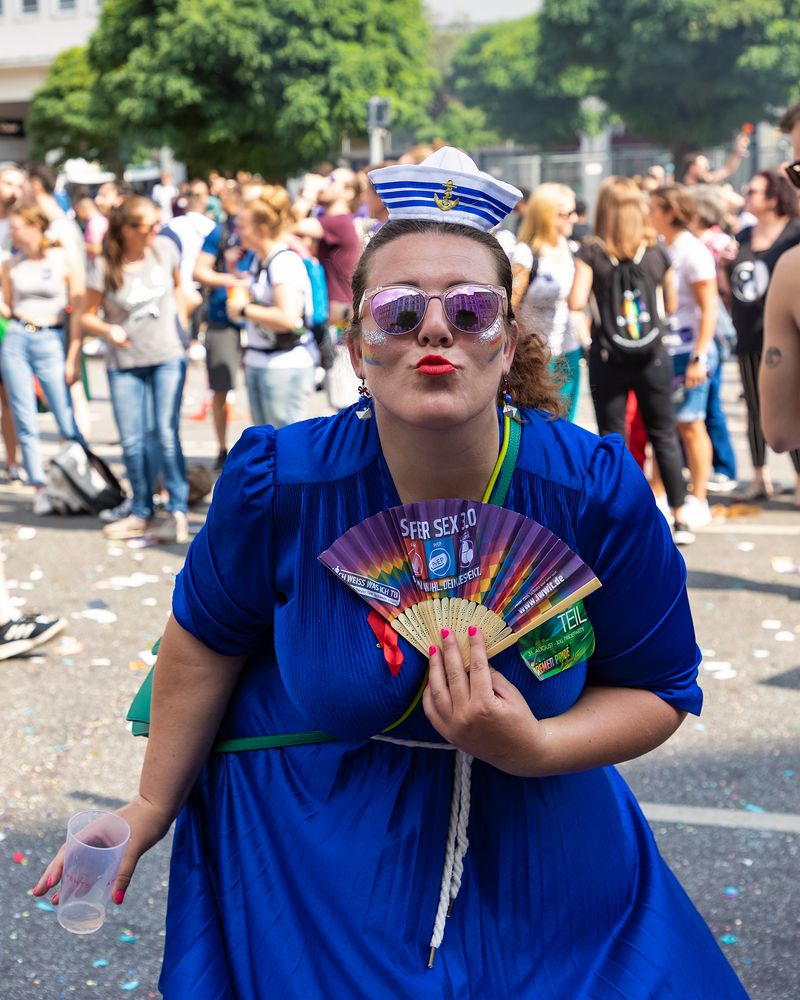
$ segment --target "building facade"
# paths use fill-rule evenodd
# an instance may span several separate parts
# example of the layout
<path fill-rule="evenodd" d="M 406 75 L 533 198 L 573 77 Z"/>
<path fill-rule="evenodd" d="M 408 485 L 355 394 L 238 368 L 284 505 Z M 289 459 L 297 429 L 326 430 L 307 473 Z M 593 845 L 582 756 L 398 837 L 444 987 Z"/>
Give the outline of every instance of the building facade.
<path fill-rule="evenodd" d="M 0 0 L 0 162 L 11 160 L 21 162 L 28 158 L 30 143 L 26 137 L 24 125 L 35 90 L 43 84 L 54 57 L 63 50 L 85 44 L 97 23 L 102 0 Z"/>

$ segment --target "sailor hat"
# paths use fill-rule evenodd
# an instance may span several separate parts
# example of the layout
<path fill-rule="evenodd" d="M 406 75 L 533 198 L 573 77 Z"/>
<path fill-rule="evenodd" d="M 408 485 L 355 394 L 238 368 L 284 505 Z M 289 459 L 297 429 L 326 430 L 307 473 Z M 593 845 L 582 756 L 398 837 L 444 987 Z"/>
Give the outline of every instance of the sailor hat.
<path fill-rule="evenodd" d="M 508 215 L 523 195 L 516 187 L 498 180 L 478 169 L 474 161 L 464 153 L 452 147 L 443 147 L 419 164 L 398 164 L 370 171 L 369 177 L 389 213 L 389 221 L 404 219 L 429 220 L 439 222 L 455 223 L 486 231 L 493 229 Z"/>

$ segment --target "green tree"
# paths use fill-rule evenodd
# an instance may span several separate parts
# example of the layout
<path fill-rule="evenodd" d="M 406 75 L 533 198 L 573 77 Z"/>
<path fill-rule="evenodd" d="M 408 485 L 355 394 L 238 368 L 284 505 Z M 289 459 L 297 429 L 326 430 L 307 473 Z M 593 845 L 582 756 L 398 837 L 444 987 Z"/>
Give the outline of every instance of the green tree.
<path fill-rule="evenodd" d="M 473 31 L 460 42 L 452 58 L 451 83 L 454 91 L 467 107 L 482 110 L 489 126 L 502 136 L 528 144 L 545 145 L 574 139 L 576 132 L 584 125 L 580 107 L 581 100 L 587 93 L 593 74 L 567 64 L 561 66 L 550 64 L 546 72 L 542 71 L 541 46 L 538 15 L 531 15 L 520 19 L 502 22 Z"/>
<path fill-rule="evenodd" d="M 338 153 L 343 135 L 364 135 L 366 100 L 374 94 L 391 98 L 394 119 L 399 126 L 419 120 L 431 99 L 436 76 L 426 60 L 429 32 L 419 0 L 327 0 L 323 5 L 311 0 L 126 0 L 106 0 L 98 28 L 89 42 L 89 65 L 95 76 L 88 83 L 90 109 L 108 128 L 131 143 L 169 146 L 196 171 L 214 167 L 243 167 L 278 179 Z"/>
<path fill-rule="evenodd" d="M 723 141 L 746 120 L 758 121 L 768 116 L 771 107 L 785 103 L 790 90 L 797 86 L 797 58 L 800 39 L 798 0 L 602 0 L 546 0 L 539 16 L 542 71 L 570 66 L 592 68 L 591 91 L 637 135 L 671 146 L 677 162 L 687 149 Z"/>
<path fill-rule="evenodd" d="M 51 66 L 46 82 L 36 92 L 31 111 L 26 122 L 26 129 L 34 139 L 33 156 L 42 157 L 50 150 L 61 149 L 64 155 L 82 156 L 90 160 L 99 159 L 109 163 L 115 160 L 118 146 L 115 136 L 92 111 L 92 95 L 97 73 L 90 66 L 86 47 L 79 47 L 66 50 L 57 55 Z"/>

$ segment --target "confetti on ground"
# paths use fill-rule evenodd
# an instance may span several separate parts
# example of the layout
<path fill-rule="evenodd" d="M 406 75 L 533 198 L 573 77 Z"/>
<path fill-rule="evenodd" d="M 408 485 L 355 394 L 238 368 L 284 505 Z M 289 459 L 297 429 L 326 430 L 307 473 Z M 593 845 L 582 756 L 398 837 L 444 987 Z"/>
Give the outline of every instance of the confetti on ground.
<path fill-rule="evenodd" d="M 29 579 L 35 582 L 39 581 L 43 579 L 44 575 L 43 571 L 40 569 L 34 569 L 29 575 Z"/>
<path fill-rule="evenodd" d="M 93 968 L 106 968 L 109 964 L 108 960 L 102 959 L 97 959 L 92 964 Z"/>
<path fill-rule="evenodd" d="M 795 637 L 793 632 L 785 631 L 778 631 L 775 636 L 776 641 L 788 642 L 793 641 Z"/>
<path fill-rule="evenodd" d="M 50 903 L 45 901 L 38 901 L 35 905 L 37 909 L 46 912 L 56 912 L 56 907 Z"/>
<path fill-rule="evenodd" d="M 90 608 L 78 613 L 78 617 L 94 621 L 99 624 L 111 624 L 117 621 L 117 615 L 113 612 L 105 608 Z"/>
<path fill-rule="evenodd" d="M 107 580 L 100 580 L 94 585 L 99 589 L 109 589 L 118 590 L 134 588 L 138 588 L 148 584 L 159 582 L 159 577 L 154 575 L 141 572 L 137 572 L 128 576 L 114 576 Z"/>
<path fill-rule="evenodd" d="M 701 649 L 701 654 L 704 659 L 708 658 L 710 659 L 714 659 L 716 655 L 716 650 L 711 648 Z"/>
<path fill-rule="evenodd" d="M 12 859 L 13 863 L 21 865 L 27 864 L 27 861 L 22 851 L 17 851 L 12 855 Z"/>
<path fill-rule="evenodd" d="M 734 897 L 739 895 L 739 890 L 734 887 L 726 887 L 723 891 L 724 895 Z"/>
<path fill-rule="evenodd" d="M 147 665 L 143 660 L 138 659 L 129 661 L 128 668 L 133 671 L 138 671 L 147 669 Z"/>
<path fill-rule="evenodd" d="M 156 598 L 149 597 L 145 598 L 141 602 L 143 606 L 152 607 L 156 607 L 158 602 Z"/>
<path fill-rule="evenodd" d="M 137 935 L 133 934 L 131 930 L 126 928 L 120 934 L 118 938 L 119 941 L 125 943 L 135 943 L 138 939 Z"/>
<path fill-rule="evenodd" d="M 727 661 L 719 661 L 709 660 L 703 662 L 703 669 L 711 672 L 718 671 L 722 671 L 731 669 L 731 663 Z"/>
<path fill-rule="evenodd" d="M 800 564 L 795 563 L 794 559 L 789 556 L 773 556 L 771 562 L 773 570 L 782 574 L 793 574 L 800 573 Z"/>
<path fill-rule="evenodd" d="M 738 937 L 732 934 L 725 934 L 720 937 L 721 943 L 726 944 L 734 944 L 738 942 Z"/>
<path fill-rule="evenodd" d="M 751 542 L 742 542 L 737 545 L 737 550 L 744 552 L 749 552 L 755 550 L 755 544 Z"/>
<path fill-rule="evenodd" d="M 84 644 L 74 637 L 69 635 L 63 637 L 55 648 L 56 654 L 60 656 L 72 656 L 77 655 L 84 651 Z"/>
<path fill-rule="evenodd" d="M 720 670 L 711 673 L 713 678 L 720 681 L 731 679 L 737 676 L 737 671 L 733 668 Z"/>
<path fill-rule="evenodd" d="M 779 620 L 771 619 L 764 619 L 761 624 L 763 629 L 770 630 L 776 630 L 780 629 L 782 624 Z"/>
<path fill-rule="evenodd" d="M 763 814 L 765 810 L 761 807 L 753 803 L 742 803 L 745 810 L 752 813 Z"/>
<path fill-rule="evenodd" d="M 120 989 L 127 991 L 131 991 L 135 989 L 139 986 L 139 980 L 133 980 L 120 984 Z"/>
<path fill-rule="evenodd" d="M 98 667 L 107 667 L 111 665 L 111 660 L 107 658 L 93 658 L 90 662 L 91 666 Z"/>
<path fill-rule="evenodd" d="M 17 538 L 22 541 L 26 541 L 34 539 L 37 533 L 35 528 L 25 526 L 19 528 L 17 532 Z"/>
<path fill-rule="evenodd" d="M 763 659 L 768 658 L 770 654 L 768 650 L 760 649 L 755 649 L 751 652 L 754 658 Z"/>

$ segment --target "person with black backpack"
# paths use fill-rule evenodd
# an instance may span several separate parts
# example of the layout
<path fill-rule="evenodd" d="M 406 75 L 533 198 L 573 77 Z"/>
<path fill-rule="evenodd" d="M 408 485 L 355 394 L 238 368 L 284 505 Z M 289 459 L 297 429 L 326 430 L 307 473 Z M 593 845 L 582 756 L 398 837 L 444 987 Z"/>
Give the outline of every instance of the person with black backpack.
<path fill-rule="evenodd" d="M 641 191 L 633 180 L 612 175 L 601 184 L 593 234 L 579 249 L 576 259 L 576 275 L 568 301 L 569 308 L 578 312 L 590 305 L 592 316 L 589 362 L 590 387 L 600 435 L 617 433 L 624 438 L 626 404 L 629 391 L 635 393 L 664 485 L 673 520 L 674 541 L 681 546 L 696 541 L 684 520 L 685 489 L 682 476 L 682 462 L 672 404 L 673 365 L 662 341 L 666 312 L 673 312 L 676 304 L 668 255 L 649 226 Z"/>

